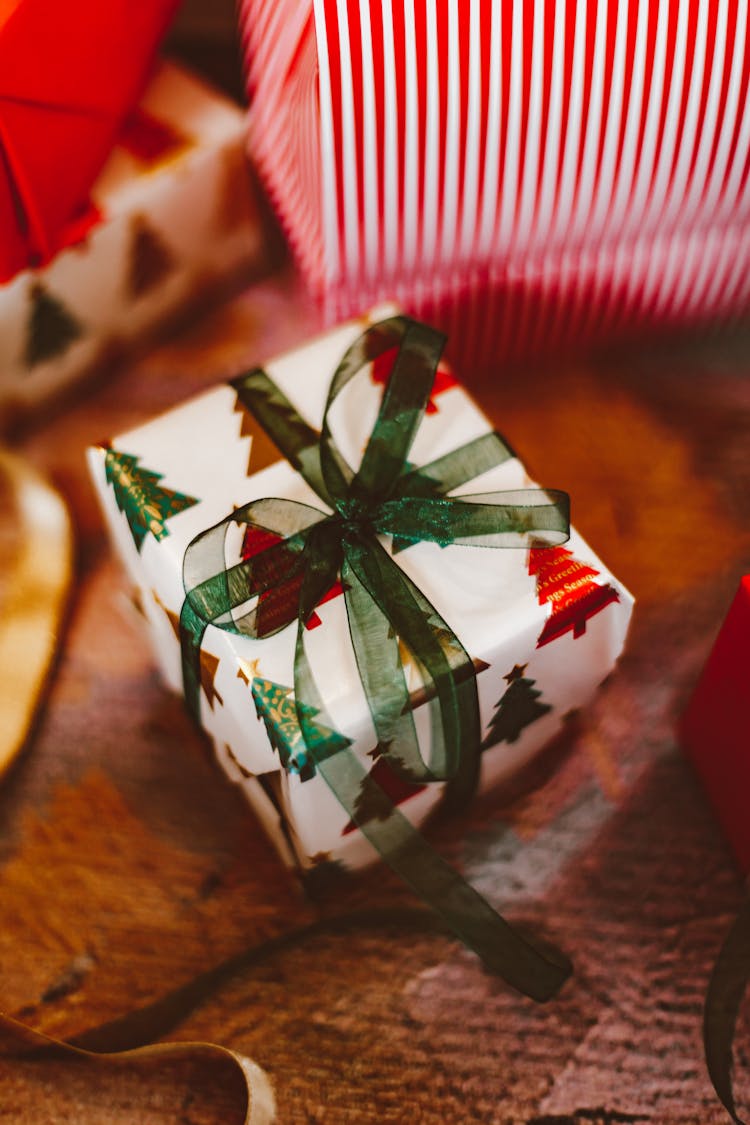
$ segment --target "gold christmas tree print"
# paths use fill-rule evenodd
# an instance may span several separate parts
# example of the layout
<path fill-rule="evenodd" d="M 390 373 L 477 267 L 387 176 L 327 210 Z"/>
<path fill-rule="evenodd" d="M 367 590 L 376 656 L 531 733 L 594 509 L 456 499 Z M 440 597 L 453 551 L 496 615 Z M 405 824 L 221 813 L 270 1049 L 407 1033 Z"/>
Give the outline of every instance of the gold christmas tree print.
<path fill-rule="evenodd" d="M 238 395 L 235 402 L 234 410 L 241 418 L 240 438 L 250 438 L 250 451 L 247 470 L 247 474 L 255 473 L 268 466 L 276 463 L 282 459 L 282 455 L 276 445 Z"/>
<path fill-rule="evenodd" d="M 602 611 L 606 606 L 619 601 L 619 592 L 610 585 L 596 582 L 599 572 L 591 566 L 575 558 L 571 550 L 561 547 L 540 547 L 530 550 L 528 574 L 536 578 L 536 587 L 539 605 L 550 604 L 552 611 L 537 642 L 537 649 L 570 631 L 576 639 L 584 634 L 587 620 Z"/>
<path fill-rule="evenodd" d="M 113 489 L 118 507 L 125 515 L 135 544 L 140 552 L 147 533 L 151 533 L 158 541 L 168 536 L 167 521 L 180 512 L 199 503 L 196 498 L 159 486 L 163 474 L 141 467 L 139 458 L 130 454 L 107 448 L 105 459 L 105 471 L 106 479 Z"/>
<path fill-rule="evenodd" d="M 315 774 L 314 757 L 328 757 L 351 745 L 351 740 L 322 724 L 308 723 L 308 733 L 312 740 L 312 745 L 306 745 L 298 720 L 296 705 L 289 687 L 259 677 L 252 680 L 251 689 L 258 716 L 263 720 L 272 747 L 278 754 L 283 767 L 291 772 L 298 773 L 302 782 L 311 779 Z M 302 710 L 306 719 L 313 720 L 318 712 L 306 705 Z"/>
<path fill-rule="evenodd" d="M 62 302 L 39 283 L 35 283 L 31 290 L 31 311 L 28 327 L 24 358 L 26 368 L 32 368 L 42 362 L 54 359 L 63 354 L 83 333 L 82 326 Z"/>
<path fill-rule="evenodd" d="M 225 751 L 228 757 L 242 776 L 247 779 L 253 778 L 255 775 L 242 764 L 237 758 L 229 744 L 225 743 L 224 745 Z"/>
<path fill-rule="evenodd" d="M 496 705 L 496 711 L 490 723 L 489 730 L 481 745 L 482 751 L 503 741 L 511 743 L 517 741 L 522 731 L 533 722 L 551 710 L 550 706 L 539 701 L 542 693 L 534 687 L 535 681 L 524 676 L 527 664 L 515 666 L 504 678 L 509 686 Z"/>
<path fill-rule="evenodd" d="M 213 711 L 214 700 L 223 705 L 223 698 L 215 687 L 215 680 L 220 662 L 219 658 L 201 648 L 200 653 L 200 675 L 201 685 L 206 696 L 207 702 Z M 153 600 L 165 614 L 172 630 L 178 642 L 182 644 L 183 639 L 179 616 L 164 604 L 156 592 L 152 591 Z"/>
<path fill-rule="evenodd" d="M 206 696 L 207 702 L 213 711 L 214 700 L 223 706 L 223 699 L 215 687 L 215 680 L 220 662 L 219 658 L 201 648 L 200 657 L 200 673 L 201 685 Z"/>

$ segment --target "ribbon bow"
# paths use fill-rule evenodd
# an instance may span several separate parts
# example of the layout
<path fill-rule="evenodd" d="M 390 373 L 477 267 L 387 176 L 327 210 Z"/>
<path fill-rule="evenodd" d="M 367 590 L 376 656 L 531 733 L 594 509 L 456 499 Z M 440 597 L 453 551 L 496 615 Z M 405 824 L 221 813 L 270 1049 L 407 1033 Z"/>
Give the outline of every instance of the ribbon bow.
<path fill-rule="evenodd" d="M 539 1000 L 550 998 L 570 973 L 570 964 L 562 955 L 544 956 L 525 942 L 459 874 L 441 860 L 383 793 L 377 819 L 358 818 L 355 804 L 363 782 L 375 786 L 345 739 L 321 736 L 321 722 L 333 729 L 305 648 L 305 626 L 313 610 L 338 579 L 343 588 L 353 650 L 381 752 L 395 772 L 415 782 L 447 781 L 451 801 L 466 801 L 475 787 L 479 765 L 480 721 L 474 664 L 454 631 L 392 556 L 402 548 L 420 541 L 488 547 L 525 547 L 563 543 L 569 535 L 569 505 L 566 493 L 539 489 L 454 496 L 447 494 L 513 455 L 498 434 L 488 433 L 419 468 L 407 460 L 427 403 L 445 339 L 441 334 L 404 316 L 393 316 L 366 329 L 345 353 L 331 381 L 320 434 L 308 425 L 264 371 L 259 368 L 232 381 L 243 402 L 329 510 L 281 498 L 258 499 L 237 509 L 189 543 L 182 566 L 185 595 L 181 616 L 183 674 L 187 704 L 199 719 L 201 641 L 208 625 L 259 639 L 298 621 L 294 663 L 295 707 L 305 749 L 288 768 L 319 771 L 353 821 L 391 866 L 411 885 L 485 963 L 519 990 Z M 331 430 L 331 410 L 342 390 L 375 359 L 396 352 L 391 374 L 359 468 L 355 472 L 341 454 Z M 422 677 L 432 721 L 428 760 L 420 748 L 398 644 L 407 648 Z M 231 566 L 225 560 L 226 533 L 233 523 L 272 532 L 272 546 Z M 292 613 L 268 612 L 268 600 L 291 588 L 299 593 Z M 392 537 L 392 554 L 383 544 L 382 537 Z"/>

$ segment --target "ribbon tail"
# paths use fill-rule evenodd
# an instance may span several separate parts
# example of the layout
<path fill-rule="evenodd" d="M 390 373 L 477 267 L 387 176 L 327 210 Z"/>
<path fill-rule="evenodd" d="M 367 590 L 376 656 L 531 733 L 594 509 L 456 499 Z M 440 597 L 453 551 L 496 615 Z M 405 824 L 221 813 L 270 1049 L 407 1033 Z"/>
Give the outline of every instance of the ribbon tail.
<path fill-rule="evenodd" d="M 187 598 L 183 604 L 180 616 L 179 625 L 182 673 L 185 700 L 188 711 L 194 720 L 200 724 L 201 656 L 201 647 L 207 624 L 194 611 Z"/>
<path fill-rule="evenodd" d="M 398 720 L 395 754 L 402 760 L 409 780 L 446 780 L 443 806 L 462 807 L 475 795 L 479 770 L 479 755 L 466 750 L 480 744 L 480 724 L 474 664 L 459 639 L 429 600 L 375 540 L 365 549 L 351 542 L 345 549 L 343 570 L 347 612 L 355 655 L 379 741 L 388 743 L 392 736 L 378 717 L 395 709 Z M 428 689 L 431 735 L 430 766 L 425 766 L 419 747 L 397 637 L 410 652 Z M 392 654 L 391 667 L 376 675 L 390 649 Z"/>
<path fill-rule="evenodd" d="M 483 475 L 516 455 L 502 436 L 496 432 L 490 432 L 479 436 L 434 460 L 403 473 L 390 496 L 395 499 L 404 496 L 419 496 L 427 498 L 446 495 L 455 489 Z"/>
<path fill-rule="evenodd" d="M 745 1125 L 738 1113 L 734 1097 L 732 1078 L 732 1048 L 739 1009 L 750 978 L 750 897 L 743 905 L 722 946 L 712 973 L 705 1001 L 703 1031 L 705 1054 L 708 1072 L 718 1097 L 736 1125 Z"/>
<path fill-rule="evenodd" d="M 237 1103 L 237 1110 L 242 1113 L 242 1125 L 268 1125 L 275 1120 L 275 1098 L 267 1075 L 255 1062 L 237 1052 L 216 1044 L 190 1041 L 159 1043 L 112 1051 L 105 1046 L 79 1047 L 74 1043 L 50 1037 L 0 1012 L 0 1058 L 30 1064 L 42 1064 L 49 1061 L 61 1061 L 75 1064 L 78 1069 L 95 1066 L 95 1073 L 89 1078 L 84 1070 L 77 1080 L 86 1083 L 93 1096 L 102 1082 L 101 1073 L 103 1068 L 120 1068 L 125 1064 L 139 1073 L 147 1073 L 166 1077 L 174 1065 L 176 1083 L 184 1082 L 184 1063 L 200 1061 L 212 1063 L 216 1083 L 226 1084 L 230 1074 L 237 1072 L 241 1080 L 241 1097 Z M 40 1086 L 49 1088 L 49 1074 L 42 1070 Z"/>
<path fill-rule="evenodd" d="M 486 900 L 431 848 L 421 835 L 397 809 L 348 747 L 339 745 L 335 753 L 326 753 L 326 748 L 316 746 L 307 727 L 307 717 L 312 711 L 331 723 L 315 683 L 305 647 L 304 621 L 321 585 L 327 581 L 324 557 L 311 561 L 301 593 L 295 663 L 295 702 L 302 733 L 315 766 L 347 814 L 386 862 L 481 960 L 487 968 L 503 977 L 510 986 L 538 1001 L 547 1000 L 555 994 L 571 971 L 571 965 L 562 954 L 543 954 L 528 943 L 489 905 Z M 377 814 L 371 819 L 362 815 L 357 803 L 365 785 L 376 798 Z M 381 631 L 377 619 L 373 624 L 379 636 Z M 357 579 L 356 569 L 348 578 Z M 364 588 L 361 595 L 370 598 Z M 385 615 L 379 610 L 378 619 Z"/>
<path fill-rule="evenodd" d="M 347 813 L 386 862 L 445 923 L 458 938 L 477 954 L 487 969 L 501 976 L 512 987 L 537 1001 L 545 1001 L 554 996 L 571 972 L 572 965 L 562 953 L 542 953 L 520 936 L 458 872 L 445 862 L 381 791 L 383 807 L 391 806 L 386 820 L 363 821 L 356 813 L 357 798 L 368 775 L 351 751 L 345 750 L 316 764 L 320 773 Z M 369 777 L 368 785 L 376 785 Z"/>

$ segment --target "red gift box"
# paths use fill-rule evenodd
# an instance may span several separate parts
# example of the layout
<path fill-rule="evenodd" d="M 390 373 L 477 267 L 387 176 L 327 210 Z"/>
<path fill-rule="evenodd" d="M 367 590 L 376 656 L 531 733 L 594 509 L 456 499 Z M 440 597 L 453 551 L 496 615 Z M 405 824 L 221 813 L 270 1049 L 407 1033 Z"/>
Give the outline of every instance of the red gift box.
<path fill-rule="evenodd" d="M 24 267 L 46 263 L 66 241 L 65 227 L 85 205 L 89 190 L 108 155 L 114 139 L 129 111 L 136 103 L 146 81 L 153 55 L 179 0 L 21 0 L 0 0 L 0 282 L 8 280 Z"/>
<path fill-rule="evenodd" d="M 748 714 L 748 696 L 750 692 L 750 575 L 743 578 L 681 723 L 681 738 L 688 757 L 695 767 L 744 871 L 750 873 L 750 718 Z"/>
<path fill-rule="evenodd" d="M 241 7 L 251 103 L 251 149 L 306 278 L 332 321 L 391 297 L 412 314 L 444 327 L 466 370 L 510 358 L 630 333 L 634 327 L 677 325 L 746 308 L 750 294 L 748 195 L 750 40 L 747 5 L 736 0 L 679 0 L 535 4 L 498 0 L 243 0 Z"/>

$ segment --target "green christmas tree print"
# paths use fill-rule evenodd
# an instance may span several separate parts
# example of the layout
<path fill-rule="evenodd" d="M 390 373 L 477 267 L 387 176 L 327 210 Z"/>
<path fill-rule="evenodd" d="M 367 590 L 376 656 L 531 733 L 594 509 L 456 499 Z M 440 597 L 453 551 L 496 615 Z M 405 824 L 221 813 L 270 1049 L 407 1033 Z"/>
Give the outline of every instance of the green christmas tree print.
<path fill-rule="evenodd" d="M 53 296 L 40 284 L 36 282 L 31 289 L 31 310 L 24 356 L 26 367 L 30 369 L 38 364 L 55 358 L 63 354 L 75 340 L 81 336 L 83 331 L 81 325 L 57 298 Z"/>
<path fill-rule="evenodd" d="M 355 831 L 359 825 L 368 823 L 374 820 L 384 821 L 390 816 L 395 806 L 403 803 L 425 789 L 425 784 L 407 779 L 392 766 L 384 756 L 384 748 L 379 745 L 367 755 L 375 761 L 373 767 L 362 781 L 359 794 L 353 809 L 354 816 L 343 829 L 342 836 Z"/>
<path fill-rule="evenodd" d="M 158 486 L 163 474 L 139 466 L 139 458 L 110 448 L 106 450 L 105 465 L 106 480 L 112 485 L 118 507 L 125 515 L 136 546 L 140 550 L 146 536 L 149 531 L 158 541 L 168 536 L 166 521 L 180 512 L 199 503 L 196 498 Z"/>
<path fill-rule="evenodd" d="M 523 729 L 551 710 L 551 706 L 538 701 L 542 693 L 534 687 L 535 681 L 524 676 L 527 665 L 514 665 L 511 672 L 504 677 L 509 686 L 498 703 L 487 734 L 481 745 L 482 751 L 500 742 L 515 742 Z"/>
<path fill-rule="evenodd" d="M 312 737 L 312 745 L 306 745 L 301 732 L 291 688 L 259 677 L 253 679 L 251 688 L 257 714 L 263 721 L 272 747 L 278 754 L 284 768 L 299 774 L 302 781 L 311 779 L 315 772 L 313 757 L 318 756 L 328 757 L 351 745 L 351 740 L 322 724 L 311 723 L 307 733 Z M 315 709 L 305 706 L 302 711 L 306 719 L 313 720 L 317 713 Z"/>

